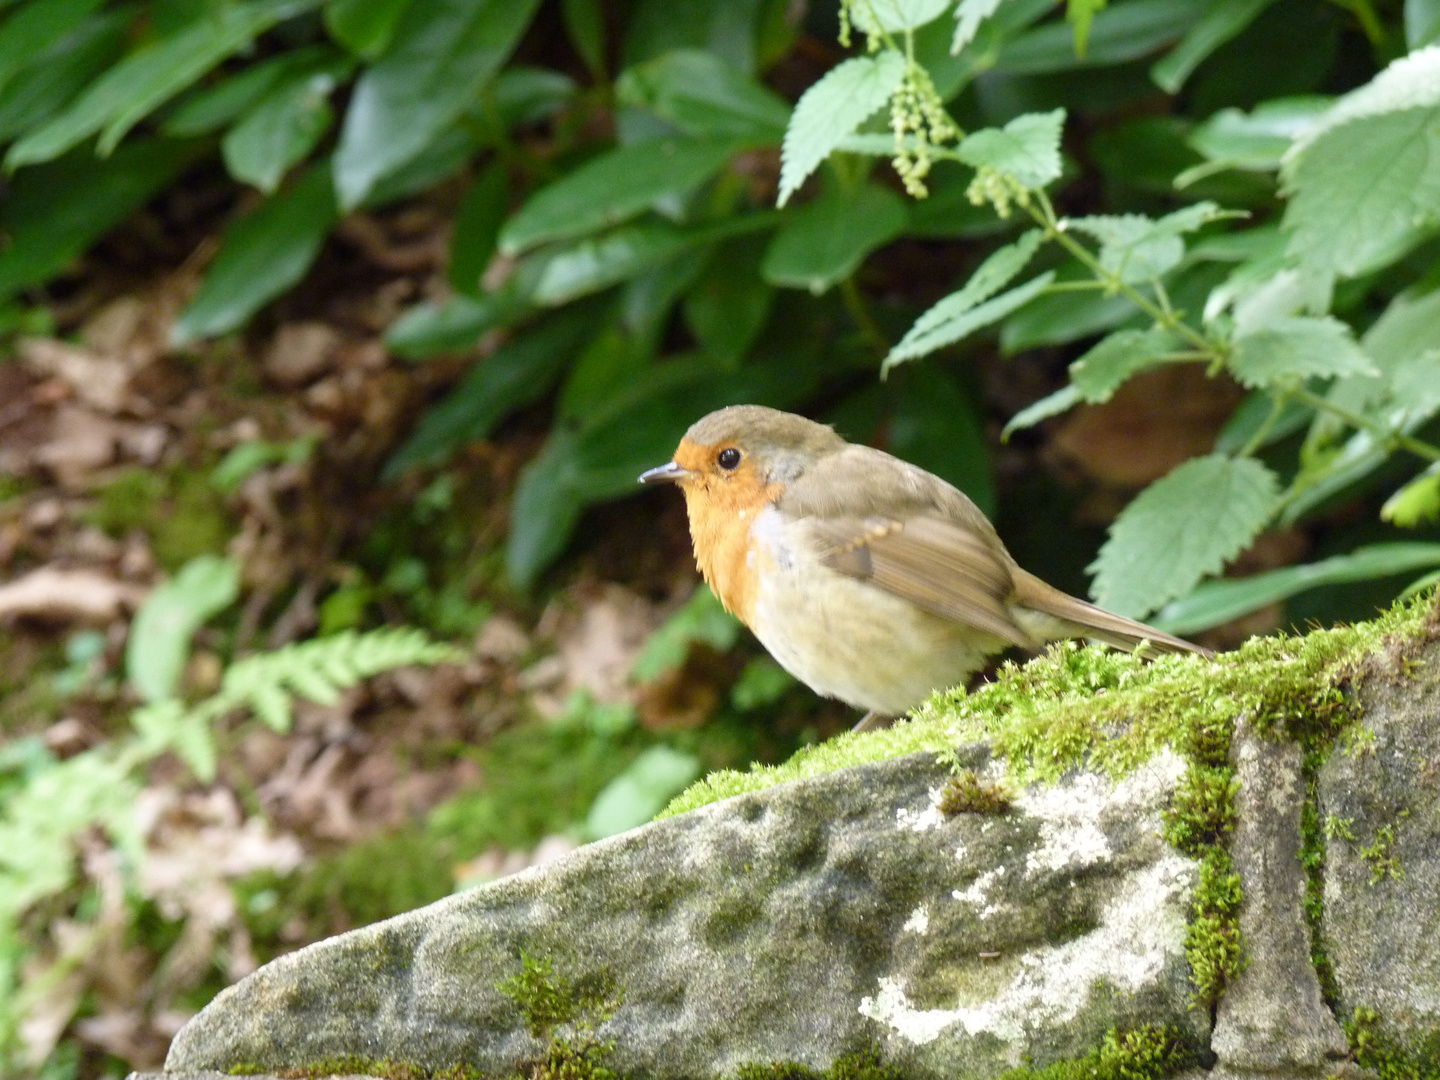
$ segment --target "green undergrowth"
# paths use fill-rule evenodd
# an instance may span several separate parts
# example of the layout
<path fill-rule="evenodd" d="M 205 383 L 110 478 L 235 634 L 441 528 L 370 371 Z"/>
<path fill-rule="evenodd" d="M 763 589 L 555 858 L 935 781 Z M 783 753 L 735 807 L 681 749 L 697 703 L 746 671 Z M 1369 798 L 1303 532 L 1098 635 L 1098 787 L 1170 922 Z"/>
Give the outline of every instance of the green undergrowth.
<path fill-rule="evenodd" d="M 1178 1030 L 1148 1024 L 1122 1031 L 1114 1028 L 1107 1032 L 1100 1046 L 1081 1057 L 1059 1061 L 1040 1068 L 1023 1067 L 1012 1069 L 999 1075 L 995 1080 L 1158 1080 L 1196 1063 L 1197 1054 Z"/>
<path fill-rule="evenodd" d="M 1434 1031 L 1414 1045 L 1405 1045 L 1382 1031 L 1380 1015 L 1372 1009 L 1359 1006 L 1343 1025 L 1357 1064 L 1371 1071 L 1382 1080 L 1440 1080 L 1440 1031 Z"/>
<path fill-rule="evenodd" d="M 1101 647 L 1063 641 L 1024 665 L 1006 663 L 993 680 L 970 694 L 962 688 L 938 692 L 907 719 L 886 730 L 845 734 L 802 750 L 783 764 L 712 773 L 675 798 L 659 816 L 668 817 L 726 798 L 856 765 L 928 750 L 949 758 L 962 743 L 988 739 L 1016 782 L 1051 781 L 1082 765 L 1119 779 L 1168 746 L 1182 752 L 1221 731 L 1226 742 L 1238 716 L 1248 713 L 1261 731 L 1282 729 L 1298 737 L 1333 737 L 1351 721 L 1353 708 L 1344 688 L 1366 656 L 1394 640 L 1420 639 L 1426 632 L 1432 604 L 1427 596 L 1398 603 L 1373 621 L 1295 636 L 1279 635 L 1252 639 L 1236 650 L 1209 660 L 1193 655 L 1168 655 L 1149 662 Z"/>

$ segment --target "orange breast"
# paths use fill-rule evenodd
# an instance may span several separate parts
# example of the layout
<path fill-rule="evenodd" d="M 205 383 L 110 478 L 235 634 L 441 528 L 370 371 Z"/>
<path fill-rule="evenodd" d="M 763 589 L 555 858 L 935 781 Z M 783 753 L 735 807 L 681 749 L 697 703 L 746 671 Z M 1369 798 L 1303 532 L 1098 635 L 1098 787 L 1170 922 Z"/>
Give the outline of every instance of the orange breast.
<path fill-rule="evenodd" d="M 753 615 L 757 585 L 752 550 L 751 531 L 756 515 L 779 496 L 784 485 L 763 483 L 753 468 L 743 465 L 735 474 L 724 479 L 703 477 L 683 484 L 691 535 L 698 567 L 705 579 L 727 610 L 750 626 Z"/>

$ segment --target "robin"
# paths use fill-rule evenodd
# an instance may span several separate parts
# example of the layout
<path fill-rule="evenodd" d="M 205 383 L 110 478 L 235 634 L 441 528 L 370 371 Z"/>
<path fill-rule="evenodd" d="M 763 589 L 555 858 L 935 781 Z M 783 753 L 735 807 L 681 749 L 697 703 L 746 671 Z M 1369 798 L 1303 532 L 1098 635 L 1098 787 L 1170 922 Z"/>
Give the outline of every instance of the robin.
<path fill-rule="evenodd" d="M 740 404 L 713 412 L 691 425 L 670 462 L 642 474 L 640 483 L 674 482 L 684 493 L 697 566 L 725 608 L 748 626 L 781 666 L 818 693 L 869 711 L 856 730 L 880 726 L 923 702 L 936 689 L 962 684 L 994 654 L 1012 645 L 1033 651 L 1052 639 L 1086 637 L 1131 651 L 1210 653 L 1198 646 L 1065 594 L 1018 567 L 985 515 L 959 489 L 918 467 L 873 448 L 848 443 L 827 426 L 771 408 Z"/>

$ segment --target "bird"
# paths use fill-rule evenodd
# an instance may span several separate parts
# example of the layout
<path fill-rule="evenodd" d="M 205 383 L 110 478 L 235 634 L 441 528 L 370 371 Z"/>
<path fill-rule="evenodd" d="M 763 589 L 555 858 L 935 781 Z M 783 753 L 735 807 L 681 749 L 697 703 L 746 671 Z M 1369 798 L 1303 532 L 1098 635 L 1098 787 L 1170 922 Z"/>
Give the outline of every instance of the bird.
<path fill-rule="evenodd" d="M 962 492 L 938 476 L 876 448 L 849 443 L 830 427 L 794 414 L 756 405 L 736 405 L 713 411 L 690 426 L 670 461 L 640 475 L 641 484 L 674 483 L 684 495 L 696 566 L 724 607 L 746 625 L 782 668 L 820 695 L 866 711 L 855 730 L 885 726 L 927 700 L 934 691 L 962 684 L 1010 645 L 1036 653 L 1049 640 L 1084 637 L 1148 656 L 1160 653 L 1213 654 L 1197 645 L 1068 595 L 1019 567 L 982 511 Z"/>

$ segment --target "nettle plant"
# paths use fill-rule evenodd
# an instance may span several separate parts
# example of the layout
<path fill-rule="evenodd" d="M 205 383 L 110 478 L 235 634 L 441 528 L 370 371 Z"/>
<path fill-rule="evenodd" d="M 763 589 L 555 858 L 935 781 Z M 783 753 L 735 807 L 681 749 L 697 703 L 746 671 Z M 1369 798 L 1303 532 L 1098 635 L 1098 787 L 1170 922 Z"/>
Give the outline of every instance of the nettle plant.
<path fill-rule="evenodd" d="M 923 313 L 883 360 L 882 375 L 1064 294 L 1088 293 L 1101 303 L 1072 318 L 1110 332 L 1069 366 L 1069 383 L 1010 419 L 1006 436 L 1084 402 L 1103 403 L 1136 374 L 1168 364 L 1203 364 L 1212 377 L 1225 373 L 1251 392 L 1229 421 L 1212 453 L 1189 460 L 1144 490 L 1121 512 L 1092 567 L 1098 603 L 1180 633 L 1211 626 L 1315 586 L 1425 571 L 1406 592 L 1440 581 L 1440 542 L 1381 542 L 1308 565 L 1202 585 L 1270 525 L 1287 524 L 1399 459 L 1408 475 L 1380 512 L 1391 523 L 1413 527 L 1440 517 L 1440 446 L 1418 434 L 1440 410 L 1440 301 L 1433 252 L 1426 249 L 1440 222 L 1440 44 L 1414 48 L 1363 86 L 1337 99 L 1311 97 L 1264 102 L 1249 112 L 1225 109 L 1195 130 L 1190 141 L 1208 160 L 1175 178 L 1177 188 L 1227 169 L 1279 172 L 1284 215 L 1275 223 L 1200 200 L 1158 218 L 1135 213 L 1072 217 L 1060 214 L 1047 189 L 1065 174 L 1063 109 L 1019 115 L 1001 127 L 964 132 L 946 113 L 932 73 L 917 59 L 916 34 L 949 14 L 956 20 L 951 50 L 961 65 L 984 66 L 998 34 L 1050 7 L 1014 0 L 844 0 L 841 43 L 858 31 L 866 52 L 834 67 L 799 100 L 785 134 L 779 200 L 782 207 L 826 158 L 837 153 L 888 157 L 910 195 L 924 200 L 932 164 L 951 160 L 973 169 L 967 198 L 1024 227 L 1019 237 L 992 253 L 962 287 Z M 1197 64 L 1266 6 L 1215 4 L 1150 73 L 1172 93 Z M 1331 313 L 1338 290 L 1363 294 L 1386 272 L 1409 276 L 1362 335 Z M 1075 47 L 1083 53 L 1093 22 L 1122 11 L 1071 0 Z M 1297 461 L 1278 462 L 1264 452 L 1303 430 Z M 1219 283 L 1197 292 L 1195 269 L 1230 264 Z M 1435 27 L 1407 27 L 1413 45 L 1432 37 Z M 1424 17 L 1419 4 L 1406 8 L 1412 23 Z M 1049 268 L 1025 274 L 1047 254 Z"/>

